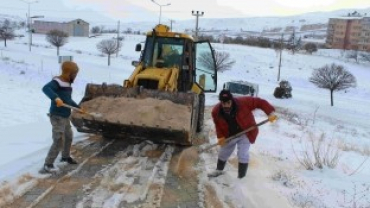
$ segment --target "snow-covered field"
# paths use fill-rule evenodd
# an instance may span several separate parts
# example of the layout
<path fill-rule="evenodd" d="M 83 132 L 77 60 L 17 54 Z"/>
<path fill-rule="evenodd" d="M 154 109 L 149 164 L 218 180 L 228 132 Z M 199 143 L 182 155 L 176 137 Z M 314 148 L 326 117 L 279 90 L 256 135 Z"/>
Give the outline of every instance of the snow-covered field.
<path fill-rule="evenodd" d="M 214 49 L 228 52 L 236 62 L 232 69 L 218 74 L 218 88 L 221 89 L 224 82 L 231 80 L 243 80 L 259 84 L 259 97 L 266 99 L 274 105 L 280 118 L 277 122 L 260 127 L 260 134 L 255 145 L 251 149 L 251 164 L 246 177 L 241 182 L 236 180 L 237 170 L 237 161 L 234 154 L 227 166 L 227 174 L 213 180 L 208 180 L 205 174 L 215 168 L 217 157 L 217 150 L 201 154 L 200 169 L 207 170 L 199 173 L 201 187 L 214 187 L 223 207 L 230 207 L 226 200 L 231 198 L 240 205 L 259 207 L 270 207 L 274 204 L 282 204 L 279 194 L 287 199 L 289 204 L 296 207 L 346 207 L 351 208 L 370 207 L 370 160 L 370 134 L 368 118 L 370 117 L 370 63 L 354 63 L 344 58 L 338 50 L 322 50 L 312 55 L 300 53 L 293 55 L 285 50 L 282 55 L 281 79 L 289 80 L 293 88 L 293 98 L 280 100 L 271 95 L 277 85 L 278 57 L 274 50 L 235 45 L 214 44 Z M 43 178 L 37 172 L 42 165 L 51 141 L 51 128 L 46 114 L 49 107 L 49 101 L 41 90 L 42 86 L 54 76 L 59 74 L 59 65 L 56 50 L 47 43 L 43 35 L 33 35 L 32 53 L 28 51 L 27 38 L 13 40 L 7 42 L 8 47 L 0 46 L 0 93 L 2 100 L 0 107 L 0 191 L 2 197 L 5 189 L 20 194 L 25 187 L 16 185 L 20 177 L 28 176 L 36 178 Z M 61 55 L 71 55 L 81 70 L 74 84 L 74 100 L 78 102 L 82 97 L 87 83 L 100 83 L 104 82 L 122 84 L 123 80 L 129 76 L 133 69 L 130 61 L 138 59 L 139 54 L 134 51 L 135 45 L 146 38 L 142 36 L 126 36 L 123 44 L 123 48 L 118 57 L 112 56 L 111 67 L 107 67 L 107 57 L 102 56 L 96 48 L 96 44 L 109 36 L 93 38 L 69 38 L 69 42 L 61 50 Z M 308 81 L 313 69 L 332 63 L 344 65 L 357 79 L 357 87 L 334 93 L 334 106 L 330 106 L 330 95 L 328 90 L 317 88 Z M 299 163 L 306 153 L 312 158 L 312 144 L 323 148 L 322 159 L 333 159 L 338 151 L 338 163 L 332 167 L 315 168 L 309 171 Z M 206 123 L 211 143 L 215 141 L 213 125 L 207 114 Z M 211 106 L 217 102 L 217 93 L 206 95 L 206 105 Z M 88 135 L 75 132 L 75 142 L 87 140 Z M 256 111 L 256 120 L 260 121 L 266 118 L 262 112 Z M 265 202 L 268 198 L 273 200 L 270 204 Z M 0 197 L 0 204 L 5 199 Z"/>

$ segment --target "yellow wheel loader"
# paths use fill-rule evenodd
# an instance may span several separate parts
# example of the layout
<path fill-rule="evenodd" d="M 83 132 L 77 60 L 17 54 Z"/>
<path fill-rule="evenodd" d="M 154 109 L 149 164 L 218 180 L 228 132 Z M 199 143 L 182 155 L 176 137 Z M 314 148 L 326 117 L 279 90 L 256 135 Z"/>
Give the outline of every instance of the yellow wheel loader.
<path fill-rule="evenodd" d="M 76 112 L 72 112 L 72 124 L 81 132 L 101 134 L 105 137 L 122 138 L 137 138 L 162 143 L 169 143 L 185 145 L 191 145 L 196 133 L 202 130 L 204 117 L 205 92 L 215 92 L 217 87 L 217 75 L 213 50 L 209 41 L 202 41 L 196 42 L 190 35 L 170 31 L 168 26 L 159 24 L 151 31 L 146 34 L 146 39 L 143 51 L 140 43 L 136 45 L 136 51 L 141 52 L 139 61 L 132 61 L 135 68 L 130 77 L 124 81 L 122 86 L 114 84 L 88 84 L 80 104 L 89 112 L 98 111 L 102 116 L 93 116 Z"/>

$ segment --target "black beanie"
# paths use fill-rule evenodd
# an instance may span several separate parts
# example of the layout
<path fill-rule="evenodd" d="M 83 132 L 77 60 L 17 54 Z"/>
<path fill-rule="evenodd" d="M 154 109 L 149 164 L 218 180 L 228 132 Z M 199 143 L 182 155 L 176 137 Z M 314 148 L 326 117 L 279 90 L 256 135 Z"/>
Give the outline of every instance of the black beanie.
<path fill-rule="evenodd" d="M 229 90 L 225 89 L 221 90 L 221 91 L 219 95 L 219 100 L 223 102 L 226 102 L 233 99 L 233 97 Z"/>

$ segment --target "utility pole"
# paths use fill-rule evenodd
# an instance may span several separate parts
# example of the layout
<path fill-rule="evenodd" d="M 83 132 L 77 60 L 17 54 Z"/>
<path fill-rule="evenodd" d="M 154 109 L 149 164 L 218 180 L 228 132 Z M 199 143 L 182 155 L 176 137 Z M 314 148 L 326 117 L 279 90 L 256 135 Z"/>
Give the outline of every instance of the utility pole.
<path fill-rule="evenodd" d="M 118 57 L 119 52 L 119 48 L 118 48 L 120 44 L 119 40 L 120 42 L 119 32 L 120 34 L 120 21 L 118 21 L 117 30 L 117 48 L 116 57 Z"/>
<path fill-rule="evenodd" d="M 169 20 L 170 22 L 170 29 L 172 32 L 172 25 L 175 21 L 171 19 Z"/>
<path fill-rule="evenodd" d="M 30 36 L 30 46 L 29 50 L 31 51 L 32 41 L 32 35 L 33 31 L 32 24 L 34 23 L 32 23 L 33 21 L 31 20 L 38 18 L 44 18 L 44 16 L 42 15 L 37 15 L 35 16 L 31 16 L 30 19 L 30 28 L 29 26 L 30 34 L 29 32 Z"/>
<path fill-rule="evenodd" d="M 291 36 L 292 40 L 291 40 L 292 54 L 294 55 L 296 49 L 295 40 L 295 29 L 293 29 L 292 38 Z"/>
<path fill-rule="evenodd" d="M 197 41 L 198 37 L 198 25 L 199 17 L 204 15 L 204 12 L 194 11 L 192 11 L 192 15 L 195 16 L 196 16 L 196 21 L 195 34 L 195 38 Z"/>
<path fill-rule="evenodd" d="M 28 8 L 27 21 L 28 28 L 29 38 L 29 51 L 31 51 L 32 39 L 32 35 L 31 26 L 32 22 L 30 9 L 30 4 L 39 2 L 37 0 L 35 1 L 30 1 L 20 0 L 23 2 L 28 4 Z"/>
<path fill-rule="evenodd" d="M 280 55 L 279 59 L 278 74 L 277 81 L 280 81 L 280 76 L 281 64 L 282 58 L 283 42 L 283 38 L 284 34 L 282 32 L 280 42 Z"/>

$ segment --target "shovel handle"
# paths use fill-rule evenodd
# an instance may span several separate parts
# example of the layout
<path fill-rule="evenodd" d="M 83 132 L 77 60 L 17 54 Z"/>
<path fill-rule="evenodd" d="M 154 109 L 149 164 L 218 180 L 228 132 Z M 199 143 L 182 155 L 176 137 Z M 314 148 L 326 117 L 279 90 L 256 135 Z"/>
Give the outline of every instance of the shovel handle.
<path fill-rule="evenodd" d="M 233 139 L 234 139 L 250 131 L 251 131 L 259 126 L 260 126 L 270 121 L 268 120 L 270 119 L 266 119 L 262 121 L 242 131 L 236 134 L 225 139 L 225 144 L 226 144 Z M 197 152 L 204 152 L 208 150 L 217 146 L 219 144 L 217 143 L 210 145 L 207 147 L 203 149 L 201 149 Z"/>
<path fill-rule="evenodd" d="M 84 111 L 83 111 L 79 108 L 72 106 L 71 106 L 67 104 L 63 104 L 63 106 L 69 108 L 73 110 L 75 110 L 83 114 L 92 116 L 92 117 L 96 118 L 100 118 L 101 116 L 101 114 L 92 113 Z"/>
<path fill-rule="evenodd" d="M 69 105 L 64 103 L 63 106 L 77 111 L 83 113 L 84 113 L 81 109 L 76 107 L 72 106 Z"/>

